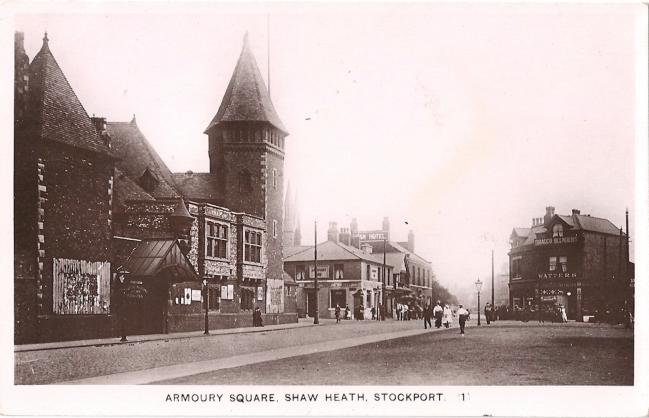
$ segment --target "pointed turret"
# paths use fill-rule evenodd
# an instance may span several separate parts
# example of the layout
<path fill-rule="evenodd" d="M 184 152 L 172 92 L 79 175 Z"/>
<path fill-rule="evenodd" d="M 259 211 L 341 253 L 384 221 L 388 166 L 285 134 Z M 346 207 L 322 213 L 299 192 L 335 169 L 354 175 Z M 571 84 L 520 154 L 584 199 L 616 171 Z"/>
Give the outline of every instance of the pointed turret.
<path fill-rule="evenodd" d="M 34 58 L 29 68 L 30 92 L 29 103 L 30 111 L 30 124 L 41 139 L 55 141 L 79 148 L 101 153 L 109 154 L 108 146 L 101 138 L 94 125 L 69 83 L 50 50 L 48 36 L 45 32 L 42 48 Z"/>
<path fill-rule="evenodd" d="M 250 47 L 247 32 L 244 38 L 242 50 L 226 91 L 218 111 L 204 132 L 208 133 L 212 128 L 224 122 L 267 122 L 285 134 L 289 134 L 281 121 L 273 105 L 253 54 Z"/>

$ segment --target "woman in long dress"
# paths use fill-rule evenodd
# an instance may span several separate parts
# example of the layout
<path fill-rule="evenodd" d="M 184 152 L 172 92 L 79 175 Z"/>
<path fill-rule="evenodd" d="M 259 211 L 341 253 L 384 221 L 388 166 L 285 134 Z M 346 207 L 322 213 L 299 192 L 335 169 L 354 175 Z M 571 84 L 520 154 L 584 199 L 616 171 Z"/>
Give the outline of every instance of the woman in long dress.
<path fill-rule="evenodd" d="M 452 326 L 453 317 L 453 313 L 451 309 L 447 303 L 444 307 L 443 314 L 443 323 L 446 329 Z"/>
<path fill-rule="evenodd" d="M 560 308 L 561 312 L 562 322 L 568 322 L 565 306 L 561 305 Z"/>

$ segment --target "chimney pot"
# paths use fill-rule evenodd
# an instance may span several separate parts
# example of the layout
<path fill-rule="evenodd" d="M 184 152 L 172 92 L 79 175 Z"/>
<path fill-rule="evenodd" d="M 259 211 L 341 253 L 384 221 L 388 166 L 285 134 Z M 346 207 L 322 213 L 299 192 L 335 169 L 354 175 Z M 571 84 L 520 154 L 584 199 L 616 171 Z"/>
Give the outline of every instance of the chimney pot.
<path fill-rule="evenodd" d="M 574 215 L 578 215 L 580 214 L 580 210 L 576 209 L 572 209 L 572 214 Z"/>

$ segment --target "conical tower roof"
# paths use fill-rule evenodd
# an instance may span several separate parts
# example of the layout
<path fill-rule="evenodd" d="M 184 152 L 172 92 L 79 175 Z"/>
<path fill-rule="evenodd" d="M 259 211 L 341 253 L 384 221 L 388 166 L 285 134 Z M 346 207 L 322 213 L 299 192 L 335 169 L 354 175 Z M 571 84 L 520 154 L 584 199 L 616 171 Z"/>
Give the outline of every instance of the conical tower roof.
<path fill-rule="evenodd" d="M 46 33 L 43 39 L 42 48 L 34 58 L 29 68 L 30 76 L 30 96 L 29 100 L 31 124 L 37 129 L 37 133 L 42 139 L 55 141 L 83 149 L 106 154 L 110 154 L 109 148 L 100 137 L 94 125 L 56 61 L 49 48 L 49 40 Z"/>
<path fill-rule="evenodd" d="M 246 34 L 244 38 L 242 50 L 230 81 L 217 113 L 204 132 L 206 133 L 220 123 L 238 121 L 254 121 L 267 122 L 283 132 L 288 134 L 273 105 L 251 49 Z"/>

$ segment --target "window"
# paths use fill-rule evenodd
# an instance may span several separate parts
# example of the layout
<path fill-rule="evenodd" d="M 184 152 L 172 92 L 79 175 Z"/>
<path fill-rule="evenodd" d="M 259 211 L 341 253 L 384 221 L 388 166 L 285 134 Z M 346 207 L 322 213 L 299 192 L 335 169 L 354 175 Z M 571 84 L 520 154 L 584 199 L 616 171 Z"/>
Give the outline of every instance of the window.
<path fill-rule="evenodd" d="M 557 263 L 557 257 L 550 257 L 549 260 L 549 271 L 556 271 Z"/>
<path fill-rule="evenodd" d="M 246 229 L 244 235 L 245 242 L 244 245 L 244 260 L 250 262 L 261 263 L 262 236 L 261 232 L 258 232 Z"/>
<path fill-rule="evenodd" d="M 277 220 L 273 220 L 272 226 L 273 224 L 272 231 L 273 238 L 277 238 L 277 229 L 278 223 L 277 225 Z"/>
<path fill-rule="evenodd" d="M 296 269 L 295 280 L 305 280 L 305 266 L 303 265 L 296 265 Z"/>
<path fill-rule="evenodd" d="M 228 233 L 228 226 L 223 224 L 207 221 L 205 233 L 206 239 L 206 256 L 224 259 L 228 257 L 227 249 Z"/>
<path fill-rule="evenodd" d="M 563 226 L 560 224 L 555 224 L 553 227 L 553 237 L 563 237 Z"/>
<path fill-rule="evenodd" d="M 218 286 L 212 287 L 208 287 L 208 309 L 211 310 L 218 310 L 220 306 L 220 286 L 216 285 Z"/>
<path fill-rule="evenodd" d="M 559 257 L 559 262 L 561 266 L 561 271 L 564 272 L 564 273 L 568 271 L 567 258 L 566 256 L 563 256 Z"/>
<path fill-rule="evenodd" d="M 346 290 L 331 290 L 330 293 L 330 308 L 335 308 L 337 304 L 342 308 L 344 308 L 346 304 Z"/>
<path fill-rule="evenodd" d="M 334 279 L 343 279 L 344 277 L 344 265 L 342 264 L 334 264 Z"/>
<path fill-rule="evenodd" d="M 272 171 L 272 184 L 274 189 L 277 189 L 277 171 L 278 170 L 274 169 Z"/>
<path fill-rule="evenodd" d="M 512 278 L 517 278 L 521 277 L 521 256 L 512 258 L 511 267 L 511 273 Z"/>
<path fill-rule="evenodd" d="M 371 269 L 369 263 L 366 267 L 366 280 L 370 280 L 371 275 L 371 271 L 370 271 Z"/>

